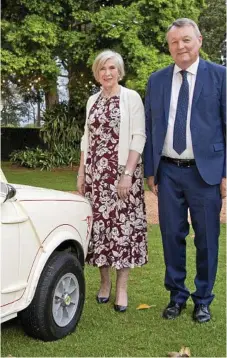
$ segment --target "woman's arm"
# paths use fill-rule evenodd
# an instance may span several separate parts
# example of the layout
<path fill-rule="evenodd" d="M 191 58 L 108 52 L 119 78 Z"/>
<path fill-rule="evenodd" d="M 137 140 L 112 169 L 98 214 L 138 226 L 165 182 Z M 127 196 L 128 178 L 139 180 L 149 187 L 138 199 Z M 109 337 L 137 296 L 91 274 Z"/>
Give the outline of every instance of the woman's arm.
<path fill-rule="evenodd" d="M 81 195 L 84 195 L 85 193 L 84 189 L 85 177 L 85 167 L 84 163 L 85 157 L 84 152 L 87 151 L 87 144 L 88 146 L 87 139 L 88 135 L 87 122 L 89 110 L 90 109 L 91 97 L 90 97 L 87 102 L 86 107 L 86 118 L 84 128 L 84 133 L 81 139 L 80 150 L 81 148 L 80 162 L 77 178 L 77 189 Z"/>
<path fill-rule="evenodd" d="M 118 184 L 117 188 L 118 194 L 120 199 L 125 200 L 129 194 L 132 186 L 132 177 L 140 158 L 140 153 L 137 152 L 133 150 L 130 150 L 129 153 L 128 159 L 126 164 L 124 172 L 123 172 Z"/>
<path fill-rule="evenodd" d="M 126 171 L 126 175 L 130 176 L 130 175 L 132 176 L 135 170 L 141 156 L 137 151 L 131 150 L 130 149 L 128 159 L 126 164 L 124 173 L 124 175 Z"/>
<path fill-rule="evenodd" d="M 80 164 L 77 177 L 77 190 L 78 190 L 80 194 L 84 196 L 85 193 L 84 188 L 85 178 L 84 161 L 84 153 L 85 152 L 81 151 L 80 162 Z"/>
<path fill-rule="evenodd" d="M 123 173 L 117 187 L 119 197 L 123 200 L 129 195 L 132 184 L 132 180 L 133 174 L 139 161 L 144 148 L 146 138 L 145 131 L 145 116 L 143 103 L 141 98 L 139 94 L 134 91 L 130 91 L 128 96 L 129 104 L 130 129 L 130 133 L 132 138 L 130 144 L 129 149 L 129 153 L 126 165 Z"/>
<path fill-rule="evenodd" d="M 145 113 L 144 106 L 142 100 L 140 96 L 137 92 L 133 91 L 130 93 L 129 100 L 130 130 L 132 138 L 129 149 L 131 150 L 129 151 L 135 151 L 141 154 L 143 152 L 146 139 L 145 126 Z"/>

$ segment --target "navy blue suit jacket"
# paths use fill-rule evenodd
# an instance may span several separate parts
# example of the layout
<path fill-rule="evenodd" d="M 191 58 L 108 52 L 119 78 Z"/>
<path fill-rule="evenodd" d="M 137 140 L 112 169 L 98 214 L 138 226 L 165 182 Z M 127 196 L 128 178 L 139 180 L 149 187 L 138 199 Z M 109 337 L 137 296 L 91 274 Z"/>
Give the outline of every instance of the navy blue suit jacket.
<path fill-rule="evenodd" d="M 226 122 L 226 68 L 222 66 L 200 59 L 193 96 L 190 126 L 194 155 L 197 167 L 204 181 L 211 185 L 220 183 L 226 172 L 225 130 Z M 145 102 L 146 122 L 146 132 L 147 138 L 144 153 L 144 167 L 145 177 L 151 176 L 155 176 L 155 183 L 157 183 L 157 173 L 161 155 L 167 130 L 170 104 L 173 70 L 175 65 L 171 65 L 163 69 L 152 74 L 149 78 Z"/>

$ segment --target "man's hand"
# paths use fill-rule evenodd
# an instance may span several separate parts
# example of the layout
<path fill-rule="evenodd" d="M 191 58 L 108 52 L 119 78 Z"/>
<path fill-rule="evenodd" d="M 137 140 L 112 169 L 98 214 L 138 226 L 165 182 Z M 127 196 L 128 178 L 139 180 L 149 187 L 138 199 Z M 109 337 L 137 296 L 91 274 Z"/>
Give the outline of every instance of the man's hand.
<path fill-rule="evenodd" d="M 154 176 L 151 176 L 147 178 L 147 184 L 149 188 L 153 193 L 153 194 L 157 196 L 158 194 L 158 185 L 155 185 L 154 182 Z"/>
<path fill-rule="evenodd" d="M 222 199 L 224 199 L 226 196 L 226 178 L 222 178 L 222 180 L 220 186 L 220 190 Z"/>

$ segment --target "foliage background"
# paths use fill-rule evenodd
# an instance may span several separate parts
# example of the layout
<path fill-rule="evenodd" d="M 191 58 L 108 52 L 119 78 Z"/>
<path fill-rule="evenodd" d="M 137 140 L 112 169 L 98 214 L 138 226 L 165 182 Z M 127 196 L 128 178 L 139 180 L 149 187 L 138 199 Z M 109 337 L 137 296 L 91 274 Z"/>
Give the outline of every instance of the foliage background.
<path fill-rule="evenodd" d="M 104 49 L 110 48 L 120 53 L 123 57 L 126 69 L 126 76 L 122 84 L 139 92 L 144 99 L 147 80 L 151 73 L 170 64 L 172 60 L 168 52 L 165 37 L 167 27 L 175 19 L 181 17 L 189 17 L 198 22 L 204 36 L 204 48 L 201 52 L 202 57 L 218 62 L 222 61 L 220 52 L 225 36 L 225 5 L 224 0 L 151 0 L 76 0 L 57 0 L 53 1 L 39 0 L 2 0 L 2 48 L 1 52 L 2 60 L 2 125 L 13 126 L 20 126 L 21 122 L 32 112 L 35 126 L 42 127 L 43 136 L 51 150 L 57 145 L 61 144 L 65 148 L 71 150 L 75 143 L 82 135 L 85 116 L 85 108 L 88 97 L 98 88 L 91 71 L 91 65 L 96 55 Z M 59 103 L 58 81 L 61 77 L 67 81 L 67 87 L 68 99 L 66 103 Z M 27 157 L 26 153 L 22 153 L 22 157 Z"/>
<path fill-rule="evenodd" d="M 111 48 L 121 53 L 125 61 L 126 73 L 124 84 L 139 91 L 143 98 L 147 80 L 150 73 L 169 64 L 171 60 L 166 46 L 165 37 L 166 28 L 175 19 L 179 17 L 189 17 L 197 21 L 206 4 L 205 0 L 174 0 L 170 1 L 162 0 L 155 0 L 151 1 L 141 0 L 137 1 L 123 0 L 114 1 L 110 0 L 77 0 L 57 0 L 50 2 L 43 0 L 2 0 L 2 7 L 2 93 L 5 103 L 3 113 L 8 111 L 10 95 L 15 91 L 15 87 L 25 102 L 33 102 L 40 104 L 44 99 L 47 110 L 59 101 L 57 90 L 57 77 L 62 76 L 68 78 L 69 105 L 74 108 L 73 117 L 77 114 L 84 115 L 84 109 L 87 98 L 96 85 L 91 72 L 91 64 L 98 52 L 106 48 Z M 208 24 L 205 20 L 211 12 L 207 12 L 202 18 L 204 27 L 209 32 Z M 223 41 L 223 24 L 217 35 Z M 40 111 L 37 121 L 39 126 L 42 115 Z M 217 14 L 223 9 L 216 6 Z M 14 124 L 16 119 L 12 117 Z"/>

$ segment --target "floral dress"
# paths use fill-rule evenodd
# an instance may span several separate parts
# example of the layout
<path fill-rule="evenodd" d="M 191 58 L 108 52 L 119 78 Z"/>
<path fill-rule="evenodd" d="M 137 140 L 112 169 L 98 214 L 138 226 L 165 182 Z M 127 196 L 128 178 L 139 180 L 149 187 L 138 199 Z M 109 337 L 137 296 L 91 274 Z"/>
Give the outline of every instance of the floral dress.
<path fill-rule="evenodd" d="M 117 192 L 117 185 L 124 168 L 118 165 L 118 152 L 120 121 L 120 115 L 119 96 L 114 96 L 107 100 L 100 95 L 91 109 L 88 122 L 89 134 L 89 147 L 86 165 L 85 186 L 85 195 L 92 205 L 93 211 L 93 227 L 86 260 L 89 264 L 100 267 L 104 267 L 111 266 L 117 269 L 126 268 L 132 268 L 136 266 L 141 266 L 147 262 L 147 256 L 146 221 L 144 197 L 142 167 L 138 164 L 132 178 L 132 185 L 129 197 L 124 201 L 119 198 Z"/>

